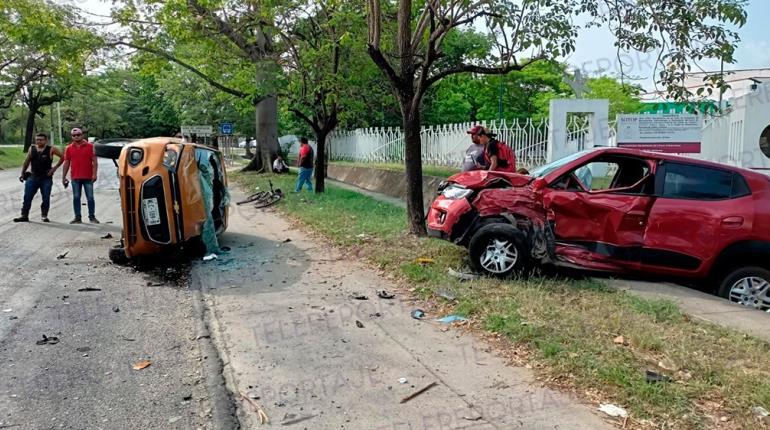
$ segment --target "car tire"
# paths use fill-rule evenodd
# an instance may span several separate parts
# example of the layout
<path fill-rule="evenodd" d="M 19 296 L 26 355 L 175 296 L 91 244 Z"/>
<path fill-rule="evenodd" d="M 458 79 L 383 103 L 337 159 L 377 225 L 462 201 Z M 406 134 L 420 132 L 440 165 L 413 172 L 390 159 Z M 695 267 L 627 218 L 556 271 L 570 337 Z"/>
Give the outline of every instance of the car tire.
<path fill-rule="evenodd" d="M 120 156 L 123 146 L 119 146 L 106 144 L 94 144 L 94 152 L 97 157 L 110 159 L 117 160 Z"/>
<path fill-rule="evenodd" d="M 469 254 L 472 267 L 477 271 L 486 275 L 501 278 L 506 278 L 513 275 L 524 273 L 529 267 L 529 258 L 530 250 L 524 233 L 513 226 L 505 223 L 494 223 L 482 227 L 473 234 L 469 244 Z"/>
<path fill-rule="evenodd" d="M 124 248 L 120 247 L 114 247 L 110 249 L 108 254 L 111 262 L 120 265 L 124 265 L 128 263 L 129 259 L 126 254 Z"/>
<path fill-rule="evenodd" d="M 718 295 L 734 303 L 770 312 L 770 270 L 761 267 L 753 266 L 749 266 L 735 269 L 727 273 L 720 283 L 718 290 Z"/>

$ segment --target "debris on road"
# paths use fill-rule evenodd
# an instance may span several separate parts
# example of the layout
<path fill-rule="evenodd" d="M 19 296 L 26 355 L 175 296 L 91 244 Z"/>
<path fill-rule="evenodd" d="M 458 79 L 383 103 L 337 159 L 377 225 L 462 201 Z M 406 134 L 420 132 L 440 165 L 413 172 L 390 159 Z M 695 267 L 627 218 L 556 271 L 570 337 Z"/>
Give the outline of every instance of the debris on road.
<path fill-rule="evenodd" d="M 450 323 L 456 322 L 467 321 L 467 318 L 457 315 L 448 315 L 448 316 L 435 320 L 443 324 L 452 324 Z"/>
<path fill-rule="evenodd" d="M 354 293 L 355 294 L 351 295 L 351 298 L 357 300 L 368 300 L 368 298 L 367 296 L 362 294 Z"/>
<path fill-rule="evenodd" d="M 423 310 L 419 309 L 416 309 L 411 312 L 411 317 L 415 319 L 420 320 L 425 316 L 425 312 Z"/>
<path fill-rule="evenodd" d="M 364 328 L 364 324 L 361 321 L 357 320 L 356 321 L 356 326 L 359 328 Z"/>
<path fill-rule="evenodd" d="M 121 335 L 120 334 L 120 338 L 125 341 L 128 341 L 132 342 L 136 340 L 135 339 L 126 337 L 127 336 Z"/>
<path fill-rule="evenodd" d="M 403 378 L 399 378 L 399 380 L 398 380 L 400 384 L 406 384 L 408 382 L 407 378 L 401 377 Z"/>
<path fill-rule="evenodd" d="M 465 416 L 461 417 L 465 420 L 472 421 L 478 421 L 482 419 L 482 416 L 480 415 L 476 415 L 474 416 Z"/>
<path fill-rule="evenodd" d="M 667 382 L 671 382 L 674 380 L 668 376 L 649 370 L 645 370 L 646 381 L 649 383 Z"/>
<path fill-rule="evenodd" d="M 762 418 L 770 416 L 770 412 L 767 411 L 764 407 L 760 406 L 755 406 L 752 408 L 752 412 L 758 417 Z"/>
<path fill-rule="evenodd" d="M 88 292 L 101 291 L 101 288 L 89 287 L 86 287 L 78 289 L 79 292 Z"/>
<path fill-rule="evenodd" d="M 377 318 L 382 316 L 383 315 L 379 312 L 376 312 L 372 314 L 369 314 L 369 317 L 372 318 Z"/>
<path fill-rule="evenodd" d="M 6 309 L 3 309 L 3 312 L 8 313 L 12 312 L 14 310 L 10 308 Z"/>
<path fill-rule="evenodd" d="M 395 294 L 390 293 L 385 290 L 379 290 L 378 292 L 377 290 L 377 295 L 379 298 L 386 299 L 393 299 L 395 296 Z"/>
<path fill-rule="evenodd" d="M 293 240 L 289 238 L 285 238 L 287 239 L 283 240 L 283 243 L 288 243 L 292 241 Z"/>
<path fill-rule="evenodd" d="M 453 277 L 454 277 L 463 281 L 467 281 L 479 279 L 479 275 L 467 273 L 463 273 L 456 271 L 452 268 L 448 268 L 448 274 Z"/>
<path fill-rule="evenodd" d="M 600 404 L 599 411 L 603 412 L 608 415 L 614 417 L 622 417 L 624 418 L 628 416 L 627 412 L 624 408 L 611 404 Z"/>
<path fill-rule="evenodd" d="M 109 233 L 107 233 L 107 234 L 101 237 L 101 239 L 110 239 L 114 237 Z"/>
<path fill-rule="evenodd" d="M 254 409 L 257 414 L 259 420 L 261 424 L 269 423 L 269 419 L 267 415 L 262 408 L 258 403 L 247 396 L 242 392 L 240 393 L 241 398 L 250 404 Z"/>
<path fill-rule="evenodd" d="M 284 417 L 284 421 L 281 422 L 281 425 L 285 425 L 283 426 L 295 424 L 312 418 L 316 416 L 315 414 L 298 417 L 296 417 L 296 419 L 294 414 L 288 414 Z"/>
<path fill-rule="evenodd" d="M 423 388 L 401 399 L 400 403 L 403 404 L 427 391 L 433 387 L 437 385 L 438 384 L 434 381 L 429 384 Z"/>
<path fill-rule="evenodd" d="M 414 261 L 415 263 L 423 265 L 429 265 L 435 263 L 435 260 L 431 258 L 421 257 L 414 259 Z"/>
<path fill-rule="evenodd" d="M 620 335 L 621 336 L 618 336 L 613 339 L 613 343 L 617 344 L 618 345 L 627 346 L 629 345 L 624 336 Z"/>
<path fill-rule="evenodd" d="M 152 364 L 150 360 L 144 360 L 133 364 L 132 368 L 135 370 L 140 370 L 144 369 L 148 367 Z"/>
<path fill-rule="evenodd" d="M 59 343 L 59 338 L 54 336 L 49 337 L 44 334 L 43 334 L 41 340 L 36 341 L 37 346 L 38 345 L 43 345 L 47 344 L 52 345 Z"/>
<path fill-rule="evenodd" d="M 213 253 L 210 254 L 203 257 L 203 261 L 210 261 L 218 258 L 217 254 Z"/>
<path fill-rule="evenodd" d="M 116 313 L 120 312 L 120 310 L 118 306 L 113 306 L 112 309 L 112 311 Z"/>
<path fill-rule="evenodd" d="M 440 297 L 441 297 L 451 302 L 457 300 L 456 295 L 452 292 L 448 290 L 440 290 L 435 293 Z"/>
<path fill-rule="evenodd" d="M 66 258 L 67 255 L 69 251 L 67 251 L 57 256 L 56 259 L 59 260 Z"/>

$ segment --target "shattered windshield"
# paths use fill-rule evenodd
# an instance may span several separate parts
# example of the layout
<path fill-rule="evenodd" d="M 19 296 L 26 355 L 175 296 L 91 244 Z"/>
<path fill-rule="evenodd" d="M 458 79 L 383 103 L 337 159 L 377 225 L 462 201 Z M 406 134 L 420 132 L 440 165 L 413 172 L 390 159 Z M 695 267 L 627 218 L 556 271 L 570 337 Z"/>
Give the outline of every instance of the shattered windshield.
<path fill-rule="evenodd" d="M 569 156 L 559 159 L 535 169 L 530 172 L 530 176 L 537 178 L 542 177 L 575 160 L 594 150 L 585 150 L 573 154 Z"/>

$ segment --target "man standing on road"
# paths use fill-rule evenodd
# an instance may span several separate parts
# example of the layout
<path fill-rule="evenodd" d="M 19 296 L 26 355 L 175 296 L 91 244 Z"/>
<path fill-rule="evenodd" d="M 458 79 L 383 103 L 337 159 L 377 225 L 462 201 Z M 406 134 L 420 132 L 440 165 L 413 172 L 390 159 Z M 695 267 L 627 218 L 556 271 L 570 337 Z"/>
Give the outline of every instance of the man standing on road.
<path fill-rule="evenodd" d="M 516 159 L 512 149 L 502 142 L 494 138 L 497 135 L 486 128 L 482 128 L 478 133 L 479 141 L 484 147 L 484 156 L 488 163 L 488 170 L 493 171 L 498 171 L 516 173 Z"/>
<path fill-rule="evenodd" d="M 483 130 L 483 126 L 477 125 L 467 131 L 467 133 L 471 135 L 472 143 L 466 151 L 462 171 L 482 170 L 486 170 L 486 163 L 484 155 L 484 146 L 479 141 L 478 133 Z"/>
<path fill-rule="evenodd" d="M 299 169 L 298 179 L 295 188 L 295 192 L 300 192 L 303 184 L 307 183 L 308 190 L 313 191 L 311 179 L 313 171 L 314 159 L 313 148 L 310 146 L 306 137 L 301 137 L 300 140 L 301 145 L 299 151 L 297 165 Z"/>
<path fill-rule="evenodd" d="M 69 224 L 78 224 L 82 222 L 81 217 L 81 191 L 85 190 L 90 223 L 99 223 L 95 216 L 95 204 L 93 190 L 93 185 L 97 178 L 97 174 L 98 164 L 93 145 L 85 139 L 82 130 L 74 127 L 71 131 L 72 142 L 66 148 L 64 154 L 64 164 L 62 178 L 62 182 L 65 187 L 70 183 L 67 179 L 67 175 L 71 168 L 71 176 L 73 188 L 73 200 L 74 218 Z"/>
<path fill-rule="evenodd" d="M 63 161 L 63 155 L 61 150 L 48 144 L 48 136 L 43 133 L 38 133 L 35 137 L 35 145 L 31 146 L 22 167 L 20 181 L 25 183 L 24 197 L 21 212 L 21 216 L 13 219 L 14 222 L 29 222 L 28 217 L 33 198 L 39 189 L 42 199 L 41 208 L 41 216 L 43 222 L 49 222 L 48 215 L 54 173 L 61 165 Z M 53 155 L 58 156 L 58 163 L 52 167 Z M 31 172 L 27 173 L 27 168 L 31 166 Z"/>

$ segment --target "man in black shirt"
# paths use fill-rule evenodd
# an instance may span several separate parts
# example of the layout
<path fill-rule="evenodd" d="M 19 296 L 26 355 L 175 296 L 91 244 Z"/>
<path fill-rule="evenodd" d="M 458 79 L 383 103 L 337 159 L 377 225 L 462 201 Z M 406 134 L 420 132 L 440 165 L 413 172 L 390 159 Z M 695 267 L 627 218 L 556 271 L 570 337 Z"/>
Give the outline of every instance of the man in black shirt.
<path fill-rule="evenodd" d="M 31 146 L 22 167 L 20 181 L 25 183 L 25 190 L 21 212 L 21 216 L 13 219 L 14 222 L 29 222 L 28 216 L 34 196 L 39 189 L 42 199 L 41 210 L 42 222 L 49 222 L 48 216 L 48 212 L 50 205 L 50 197 L 52 186 L 52 177 L 55 171 L 60 167 L 63 162 L 63 155 L 61 150 L 48 144 L 48 138 L 46 134 L 38 133 L 35 137 L 35 145 Z M 58 156 L 58 163 L 52 167 L 53 155 Z M 27 172 L 27 168 L 31 166 L 31 172 Z"/>

